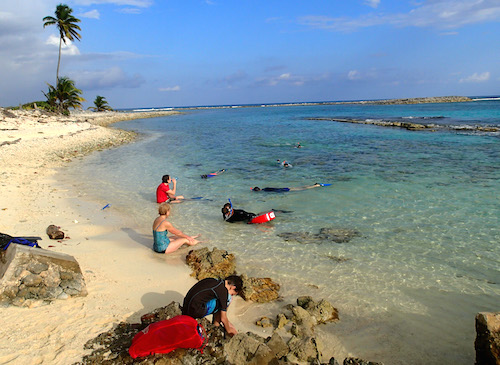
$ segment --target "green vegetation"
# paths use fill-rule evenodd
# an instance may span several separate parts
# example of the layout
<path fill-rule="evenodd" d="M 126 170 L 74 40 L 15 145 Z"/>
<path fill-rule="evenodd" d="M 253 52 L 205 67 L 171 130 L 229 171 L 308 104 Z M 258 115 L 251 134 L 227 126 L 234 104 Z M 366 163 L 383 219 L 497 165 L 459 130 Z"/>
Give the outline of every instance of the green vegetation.
<path fill-rule="evenodd" d="M 48 84 L 49 90 L 47 93 L 44 93 L 51 108 L 51 110 L 61 113 L 65 114 L 69 114 L 69 108 L 82 108 L 81 102 L 86 100 L 81 96 L 82 91 L 75 86 L 74 81 L 66 77 L 63 77 L 58 80 L 57 87 L 55 87 L 52 85 Z"/>
<path fill-rule="evenodd" d="M 44 17 L 43 20 L 45 23 L 43 25 L 44 28 L 51 25 L 56 25 L 58 29 L 60 36 L 59 48 L 59 52 L 56 76 L 56 83 L 59 79 L 59 73 L 61 54 L 62 42 L 66 43 L 67 39 L 71 41 L 75 39 L 80 40 L 80 34 L 76 31 L 81 29 L 76 23 L 80 23 L 80 19 L 75 18 L 71 13 L 74 11 L 65 4 L 59 4 L 56 8 L 55 13 L 55 17 L 49 16 Z"/>
<path fill-rule="evenodd" d="M 91 109 L 98 112 L 103 111 L 111 111 L 113 110 L 109 105 L 105 98 L 105 97 L 97 95 L 95 100 L 94 101 L 94 107 L 90 107 L 87 109 Z"/>

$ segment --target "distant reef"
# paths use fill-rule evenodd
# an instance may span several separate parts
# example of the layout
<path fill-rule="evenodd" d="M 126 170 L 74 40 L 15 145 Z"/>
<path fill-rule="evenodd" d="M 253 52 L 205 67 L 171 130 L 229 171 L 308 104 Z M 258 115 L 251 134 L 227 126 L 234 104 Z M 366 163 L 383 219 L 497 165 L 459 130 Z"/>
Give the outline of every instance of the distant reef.
<path fill-rule="evenodd" d="M 269 107 L 292 106 L 303 106 L 326 105 L 358 104 L 371 104 L 382 105 L 405 104 L 439 103 L 471 102 L 473 99 L 462 96 L 443 96 L 441 97 L 427 97 L 415 98 L 393 99 L 377 100 L 355 101 L 343 101 L 321 102 L 295 102 L 287 103 L 265 104 L 237 105 L 204 106 L 189 107 L 175 108 L 180 110 L 193 109 L 219 109 L 236 108 Z"/>
<path fill-rule="evenodd" d="M 384 105 L 401 104 L 411 104 L 434 103 L 441 103 L 464 102 L 469 102 L 473 100 L 469 97 L 457 96 L 445 96 L 441 97 L 429 97 L 415 98 L 393 99 L 368 101 L 351 102 L 357 104 L 380 104 Z"/>

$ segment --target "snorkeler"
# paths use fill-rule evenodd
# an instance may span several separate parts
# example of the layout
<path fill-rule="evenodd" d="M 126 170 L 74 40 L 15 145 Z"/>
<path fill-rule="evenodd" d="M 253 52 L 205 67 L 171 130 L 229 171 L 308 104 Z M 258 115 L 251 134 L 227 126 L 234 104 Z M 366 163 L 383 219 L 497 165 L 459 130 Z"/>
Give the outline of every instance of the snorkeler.
<path fill-rule="evenodd" d="M 326 185 L 324 184 L 315 183 L 314 185 L 300 187 L 296 187 L 274 188 L 270 187 L 262 188 L 262 189 L 258 187 L 251 188 L 251 190 L 255 191 L 276 192 L 282 192 L 297 191 L 309 189 L 324 186 Z"/>
<path fill-rule="evenodd" d="M 256 214 L 244 211 L 245 210 L 237 209 L 233 209 L 233 208 L 231 203 L 226 203 L 221 210 L 225 221 L 230 223 L 239 222 L 244 222 L 248 223 L 251 220 L 257 216 Z"/>

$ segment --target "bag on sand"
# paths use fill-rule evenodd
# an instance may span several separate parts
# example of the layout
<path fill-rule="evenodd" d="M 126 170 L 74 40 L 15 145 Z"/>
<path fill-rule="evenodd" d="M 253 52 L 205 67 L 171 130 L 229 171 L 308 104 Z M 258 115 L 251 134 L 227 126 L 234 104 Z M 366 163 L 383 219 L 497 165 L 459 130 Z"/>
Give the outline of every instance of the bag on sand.
<path fill-rule="evenodd" d="M 206 337 L 204 328 L 192 317 L 184 315 L 180 315 L 167 320 L 161 321 L 151 324 L 143 330 L 134 336 L 129 351 L 130 356 L 134 359 L 138 357 L 162 353 L 168 353 L 176 349 L 181 348 L 187 349 L 191 348 L 198 349 L 203 353 L 204 343 Z"/>

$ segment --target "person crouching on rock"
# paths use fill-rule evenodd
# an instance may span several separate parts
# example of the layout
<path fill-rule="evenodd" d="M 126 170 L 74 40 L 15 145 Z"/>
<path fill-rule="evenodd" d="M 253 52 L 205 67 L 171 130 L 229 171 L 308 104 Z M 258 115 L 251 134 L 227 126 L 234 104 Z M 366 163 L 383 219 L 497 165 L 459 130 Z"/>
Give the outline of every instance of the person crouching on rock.
<path fill-rule="evenodd" d="M 190 316 L 196 319 L 204 317 L 213 313 L 213 325 L 218 326 L 223 325 L 225 330 L 232 335 L 237 334 L 237 330 L 229 321 L 227 315 L 227 309 L 232 300 L 232 297 L 242 292 L 243 282 L 241 277 L 234 275 L 228 277 L 224 280 L 212 278 L 206 278 L 198 282 L 189 290 L 184 299 L 182 309 L 182 314 Z"/>
<path fill-rule="evenodd" d="M 201 235 L 189 236 L 174 227 L 167 219 L 170 214 L 170 204 L 166 202 L 160 204 L 158 210 L 160 215 L 153 221 L 153 235 L 154 241 L 153 246 L 153 250 L 158 253 L 169 253 L 173 252 L 179 248 L 184 244 L 191 246 L 195 245 L 200 242 L 195 239 Z M 168 238 L 168 233 L 175 235 Z"/>

